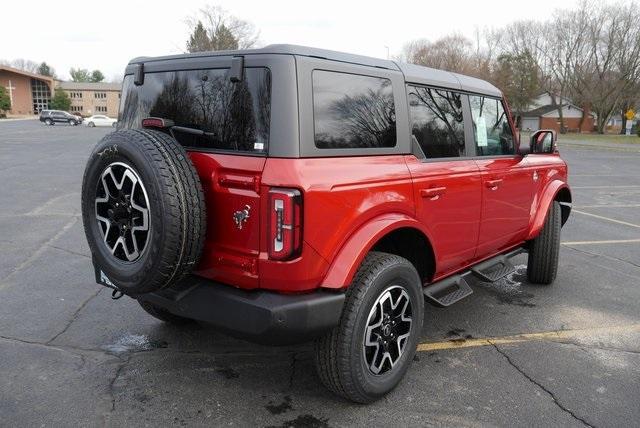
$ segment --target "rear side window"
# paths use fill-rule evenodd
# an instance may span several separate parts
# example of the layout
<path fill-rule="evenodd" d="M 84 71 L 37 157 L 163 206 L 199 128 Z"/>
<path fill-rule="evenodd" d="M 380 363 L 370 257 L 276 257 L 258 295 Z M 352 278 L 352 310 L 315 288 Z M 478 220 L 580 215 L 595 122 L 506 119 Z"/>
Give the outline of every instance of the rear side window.
<path fill-rule="evenodd" d="M 157 117 L 172 120 L 176 126 L 171 131 L 174 137 L 184 146 L 191 148 L 262 154 L 267 152 L 269 136 L 270 110 L 270 74 L 267 68 L 246 68 L 243 81 L 236 83 L 230 82 L 227 69 L 194 70 L 184 71 L 149 73 L 145 74 L 144 85 L 138 86 L 133 85 L 133 76 L 127 75 L 123 84 L 123 95 L 119 121 L 124 128 L 139 128 L 143 119 L 149 117 Z"/>
<path fill-rule="evenodd" d="M 409 95 L 410 113 L 412 128 L 412 135 L 417 141 L 427 158 L 461 157 L 466 155 L 465 147 L 464 128 L 462 104 L 462 96 L 458 93 L 446 90 L 415 86 L 409 86 Z"/>
<path fill-rule="evenodd" d="M 501 100 L 482 96 L 470 95 L 469 97 L 473 121 L 476 152 L 478 156 L 507 155 L 515 154 L 513 134 L 509 124 L 507 116 Z"/>
<path fill-rule="evenodd" d="M 315 142 L 316 147 L 323 149 L 383 148 L 396 146 L 396 127 L 395 108 L 391 80 L 384 78 L 316 70 L 313 73 L 313 95 Z"/>

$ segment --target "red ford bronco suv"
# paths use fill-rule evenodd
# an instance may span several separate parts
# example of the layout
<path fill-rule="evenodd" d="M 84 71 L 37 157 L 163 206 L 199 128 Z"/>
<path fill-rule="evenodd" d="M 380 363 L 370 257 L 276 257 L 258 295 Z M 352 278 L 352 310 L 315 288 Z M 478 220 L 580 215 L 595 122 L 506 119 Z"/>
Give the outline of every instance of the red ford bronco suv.
<path fill-rule="evenodd" d="M 100 141 L 87 162 L 82 189 L 83 220 L 98 282 L 135 299 L 153 316 L 168 322 L 200 320 L 235 335 L 261 343 L 280 344 L 315 340 L 315 360 L 319 377 L 331 391 L 356 402 L 371 402 L 396 387 L 412 361 L 423 326 L 424 301 L 446 307 L 471 294 L 471 276 L 492 282 L 514 271 L 510 256 L 528 251 L 528 278 L 533 283 L 550 284 L 556 277 L 561 226 L 566 222 L 571 209 L 566 164 L 557 153 L 554 131 L 536 131 L 527 146 L 519 144 L 506 101 L 499 90 L 483 80 L 408 64 L 298 46 L 274 45 L 259 49 L 132 59 L 125 71 L 118 129 Z"/>

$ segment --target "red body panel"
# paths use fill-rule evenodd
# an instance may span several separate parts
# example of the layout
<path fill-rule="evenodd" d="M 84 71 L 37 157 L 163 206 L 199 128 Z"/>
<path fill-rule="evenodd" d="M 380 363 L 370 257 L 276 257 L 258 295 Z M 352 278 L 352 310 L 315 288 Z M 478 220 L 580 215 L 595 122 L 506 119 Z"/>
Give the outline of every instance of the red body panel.
<path fill-rule="evenodd" d="M 304 292 L 320 287 L 341 288 L 348 286 L 362 260 L 379 239 L 395 229 L 409 227 L 424 235 L 432 245 L 436 261 L 435 280 L 443 278 L 534 237 L 542 227 L 547 209 L 561 187 L 566 187 L 566 164 L 556 155 L 539 155 L 429 162 L 422 162 L 412 155 L 292 159 L 239 156 L 191 152 L 190 156 L 197 169 L 205 191 L 209 221 L 204 253 L 196 274 L 241 288 L 259 288 L 287 292 Z M 268 254 L 268 191 L 274 187 L 299 189 L 303 196 L 303 247 L 300 256 L 288 261 L 270 260 Z M 234 220 L 234 213 L 250 206 L 250 216 L 240 229 Z"/>
<path fill-rule="evenodd" d="M 414 195 L 416 206 L 416 218 L 429 232 L 433 249 L 437 255 L 436 278 L 458 269 L 470 263 L 475 255 L 479 229 L 481 202 L 481 181 L 478 167 L 473 159 L 451 161 L 423 162 L 410 155 L 405 158 L 414 183 Z"/>
<path fill-rule="evenodd" d="M 202 257 L 196 273 L 205 277 L 245 288 L 255 288 L 259 287 L 258 274 L 258 262 L 261 225 L 261 194 L 260 179 L 266 160 L 262 157 L 254 157 L 190 152 L 190 157 L 196 168 L 203 186 L 207 208 L 207 236 Z M 234 222 L 234 213 L 246 207 L 250 207 L 250 216 L 240 229 Z"/>
<path fill-rule="evenodd" d="M 534 182 L 533 170 L 529 166 L 528 157 L 514 156 L 503 158 L 481 159 L 475 160 L 481 172 L 482 180 L 481 192 L 482 198 L 481 222 L 476 257 L 483 258 L 498 251 L 511 247 L 525 238 L 530 218 L 530 208 L 533 194 Z"/>

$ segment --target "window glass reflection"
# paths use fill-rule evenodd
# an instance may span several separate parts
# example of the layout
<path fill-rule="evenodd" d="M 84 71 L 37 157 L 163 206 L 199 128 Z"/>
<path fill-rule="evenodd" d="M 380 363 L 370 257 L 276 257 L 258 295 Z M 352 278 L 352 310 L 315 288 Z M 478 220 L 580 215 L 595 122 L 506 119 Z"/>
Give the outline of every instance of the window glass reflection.
<path fill-rule="evenodd" d="M 195 148 L 266 153 L 268 144 L 270 113 L 270 74 L 267 68 L 246 68 L 243 81 L 236 83 L 230 83 L 226 69 L 196 70 L 145 74 L 144 85 L 134 86 L 132 76 L 127 76 L 123 84 L 123 96 L 120 121 L 124 128 L 136 128 L 141 126 L 142 119 L 149 117 L 158 117 L 172 120 L 176 126 L 189 129 L 174 128 L 172 132 L 175 138 L 184 146 Z M 188 131 L 204 131 L 197 134 Z"/>
<path fill-rule="evenodd" d="M 409 86 L 409 99 L 413 138 L 418 142 L 427 158 L 460 157 L 466 155 L 462 103 L 461 95 L 450 91 L 431 88 L 414 86 Z"/>
<path fill-rule="evenodd" d="M 315 143 L 318 148 L 371 148 L 394 147 L 396 143 L 396 134 L 395 109 L 391 82 L 389 79 L 318 70 L 313 71 L 313 91 Z"/>

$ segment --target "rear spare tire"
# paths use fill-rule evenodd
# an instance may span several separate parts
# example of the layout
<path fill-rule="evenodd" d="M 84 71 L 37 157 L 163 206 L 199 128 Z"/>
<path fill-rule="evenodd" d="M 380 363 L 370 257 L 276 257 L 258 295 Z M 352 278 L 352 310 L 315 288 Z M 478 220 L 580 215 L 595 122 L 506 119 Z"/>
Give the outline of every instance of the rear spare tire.
<path fill-rule="evenodd" d="M 83 178 L 82 193 L 82 213 L 85 232 L 95 263 L 116 287 L 127 295 L 137 295 L 158 290 L 169 286 L 188 274 L 197 263 L 203 246 L 206 230 L 206 214 L 202 187 L 197 173 L 184 148 L 168 135 L 161 132 L 148 130 L 121 130 L 105 136 L 97 145 L 89 157 Z"/>

